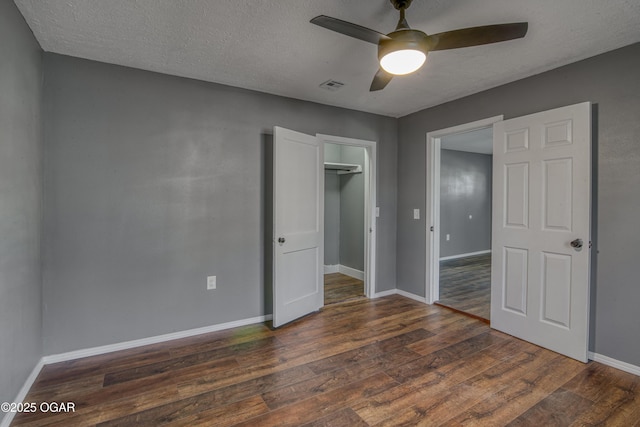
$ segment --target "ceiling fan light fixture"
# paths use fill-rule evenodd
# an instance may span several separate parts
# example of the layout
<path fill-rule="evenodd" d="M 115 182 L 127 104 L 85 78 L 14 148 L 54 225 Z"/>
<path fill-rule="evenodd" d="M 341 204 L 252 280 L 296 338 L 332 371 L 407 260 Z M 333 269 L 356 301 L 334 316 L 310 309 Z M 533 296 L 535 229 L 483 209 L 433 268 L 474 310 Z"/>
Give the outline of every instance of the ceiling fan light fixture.
<path fill-rule="evenodd" d="M 401 49 L 399 50 L 391 51 L 380 58 L 380 66 L 389 73 L 395 75 L 404 75 L 412 73 L 422 67 L 426 59 L 426 54 L 420 50 L 414 49 Z"/>

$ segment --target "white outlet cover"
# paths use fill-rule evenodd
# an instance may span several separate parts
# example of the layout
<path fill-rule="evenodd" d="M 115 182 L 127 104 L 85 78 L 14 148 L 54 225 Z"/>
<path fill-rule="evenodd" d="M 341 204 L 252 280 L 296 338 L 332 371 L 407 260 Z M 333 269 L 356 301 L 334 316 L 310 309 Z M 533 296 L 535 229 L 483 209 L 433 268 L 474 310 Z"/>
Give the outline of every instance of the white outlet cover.
<path fill-rule="evenodd" d="M 413 212 L 413 218 L 416 219 L 420 219 L 420 209 L 414 209 Z"/>
<path fill-rule="evenodd" d="M 207 290 L 216 289 L 217 282 L 216 277 L 216 276 L 208 276 L 207 279 Z"/>

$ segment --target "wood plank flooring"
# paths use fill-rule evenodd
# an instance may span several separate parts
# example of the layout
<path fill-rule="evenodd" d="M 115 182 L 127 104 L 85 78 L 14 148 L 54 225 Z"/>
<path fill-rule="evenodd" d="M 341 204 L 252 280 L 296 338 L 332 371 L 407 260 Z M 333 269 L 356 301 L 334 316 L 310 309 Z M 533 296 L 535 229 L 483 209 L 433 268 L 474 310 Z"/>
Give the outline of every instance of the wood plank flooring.
<path fill-rule="evenodd" d="M 339 273 L 324 274 L 324 305 L 331 304 L 357 299 L 361 299 L 365 297 L 364 290 L 364 281 Z"/>
<path fill-rule="evenodd" d="M 491 263 L 491 253 L 480 255 L 450 260 L 440 261 L 440 299 L 437 303 L 489 321 L 490 317 Z"/>
<path fill-rule="evenodd" d="M 397 295 L 372 300 L 364 299 L 327 306 L 321 311 L 273 331 L 263 323 L 97 356 L 45 366 L 28 395 L 25 402 L 75 402 L 75 413 L 20 413 L 11 425 L 18 426 L 350 426 L 472 425 L 477 426 L 580 426 L 589 425 L 640 426 L 640 378 L 595 362 L 584 364 L 490 329 L 485 323 L 438 306 L 425 305 Z"/>

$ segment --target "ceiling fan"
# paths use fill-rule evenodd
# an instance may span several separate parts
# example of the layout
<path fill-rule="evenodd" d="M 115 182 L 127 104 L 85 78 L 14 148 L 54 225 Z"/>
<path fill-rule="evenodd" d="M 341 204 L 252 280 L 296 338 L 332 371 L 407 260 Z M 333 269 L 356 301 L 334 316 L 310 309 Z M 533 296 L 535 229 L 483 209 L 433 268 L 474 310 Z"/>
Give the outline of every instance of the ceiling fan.
<path fill-rule="evenodd" d="M 412 0 L 389 0 L 400 13 L 400 18 L 394 31 L 386 35 L 371 29 L 339 19 L 321 15 L 311 19 L 312 23 L 339 33 L 378 45 L 378 55 L 380 67 L 371 84 L 370 91 L 377 91 L 382 89 L 390 82 L 394 75 L 404 75 L 414 72 L 424 64 L 428 52 L 432 51 L 461 48 L 505 41 L 525 37 L 529 24 L 525 22 L 491 25 L 466 28 L 430 35 L 419 30 L 411 29 L 405 18 L 405 11 L 411 4 Z"/>

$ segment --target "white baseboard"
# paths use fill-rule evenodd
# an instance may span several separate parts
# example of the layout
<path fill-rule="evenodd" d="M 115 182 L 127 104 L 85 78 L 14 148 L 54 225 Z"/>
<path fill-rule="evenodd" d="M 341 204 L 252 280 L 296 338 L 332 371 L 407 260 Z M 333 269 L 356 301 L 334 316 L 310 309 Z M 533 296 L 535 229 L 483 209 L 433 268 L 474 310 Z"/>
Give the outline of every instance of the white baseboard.
<path fill-rule="evenodd" d="M 45 365 L 44 358 L 41 358 L 33 369 L 31 373 L 26 380 L 22 387 L 19 391 L 13 402 L 23 402 L 27 394 L 31 388 L 36 379 L 44 365 Z M 12 421 L 16 414 L 15 412 L 7 412 L 0 422 L 0 427 L 9 427 Z"/>
<path fill-rule="evenodd" d="M 426 297 L 422 297 L 408 292 L 400 289 L 397 289 L 397 294 L 414 300 L 422 303 L 427 304 L 427 300 Z"/>
<path fill-rule="evenodd" d="M 355 278 L 359 280 L 364 280 L 364 272 L 353 268 L 342 265 L 339 265 L 339 273 Z"/>
<path fill-rule="evenodd" d="M 364 271 L 356 270 L 356 269 L 339 264 L 333 265 L 324 265 L 324 274 L 340 273 L 360 280 L 364 280 Z"/>
<path fill-rule="evenodd" d="M 626 362 L 621 361 L 596 353 L 592 352 L 588 352 L 589 359 L 606 365 L 635 375 L 640 376 L 640 366 L 633 365 Z"/>
<path fill-rule="evenodd" d="M 201 334 L 219 331 L 252 324 L 261 323 L 272 319 L 272 314 L 219 324 L 172 333 L 124 342 L 74 351 L 42 357 L 34 368 L 17 395 L 14 402 L 22 402 L 31 388 L 37 377 L 44 365 L 82 358 L 122 350 L 188 337 Z M 0 427 L 8 427 L 16 414 L 9 411 L 0 422 Z"/>
<path fill-rule="evenodd" d="M 335 265 L 324 265 L 324 274 L 328 274 L 337 273 L 339 272 L 339 265 L 337 264 L 333 264 Z"/>
<path fill-rule="evenodd" d="M 489 250 L 484 250 L 475 252 L 460 254 L 444 257 L 439 258 L 440 261 L 457 259 L 459 258 L 463 258 L 472 256 L 485 254 L 490 253 L 491 253 L 491 249 L 487 249 Z"/>
<path fill-rule="evenodd" d="M 411 299 L 419 302 L 427 304 L 426 298 L 408 292 L 403 290 L 397 289 L 392 289 L 390 290 L 384 291 L 374 294 L 372 298 L 378 298 L 387 296 L 392 295 L 400 295 Z"/>
<path fill-rule="evenodd" d="M 108 353 L 111 352 L 133 348 L 192 336 L 207 333 L 253 324 L 265 322 L 272 319 L 272 315 L 265 315 L 246 319 L 214 325 L 182 331 L 161 335 L 135 340 L 68 352 L 43 357 L 44 364 L 49 364 Z"/>
<path fill-rule="evenodd" d="M 372 299 L 379 298 L 383 297 L 397 294 L 397 290 L 396 289 L 393 289 L 389 290 L 376 293 L 372 296 Z"/>

